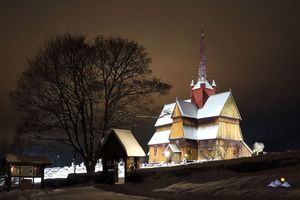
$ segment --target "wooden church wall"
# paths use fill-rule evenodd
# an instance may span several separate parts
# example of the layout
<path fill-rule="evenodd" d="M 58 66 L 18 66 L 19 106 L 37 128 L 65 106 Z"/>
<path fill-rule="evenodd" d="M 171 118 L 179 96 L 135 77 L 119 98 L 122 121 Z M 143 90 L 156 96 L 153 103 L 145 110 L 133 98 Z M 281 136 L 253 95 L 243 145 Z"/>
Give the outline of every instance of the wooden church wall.
<path fill-rule="evenodd" d="M 156 131 L 161 131 L 170 130 L 171 129 L 171 125 L 164 125 L 166 126 L 161 126 L 156 128 Z"/>
<path fill-rule="evenodd" d="M 197 145 L 195 146 L 186 146 L 182 148 L 181 149 L 181 160 L 197 160 L 198 154 Z"/>
<path fill-rule="evenodd" d="M 241 118 L 237 107 L 235 102 L 232 96 L 230 96 L 224 106 L 222 110 L 220 115 L 222 116 L 229 117 L 237 119 L 240 119 Z"/>
<path fill-rule="evenodd" d="M 153 145 L 149 146 L 149 154 L 150 152 L 149 159 L 149 163 L 165 162 L 166 159 L 164 155 L 165 148 L 167 147 L 167 144 L 159 144 L 157 145 Z M 156 149 L 156 155 L 155 152 L 155 147 Z"/>
<path fill-rule="evenodd" d="M 180 138 L 184 137 L 183 130 L 183 121 L 179 119 L 177 120 L 179 121 L 173 122 L 173 123 L 171 127 L 170 139 L 175 138 Z"/>
<path fill-rule="evenodd" d="M 172 114 L 172 118 L 181 117 L 182 116 L 179 108 L 177 104 L 176 105 Z"/>
<path fill-rule="evenodd" d="M 188 118 L 184 117 L 183 120 L 183 125 L 193 126 L 197 126 L 197 120 L 196 119 Z"/>
<path fill-rule="evenodd" d="M 213 117 L 211 118 L 198 119 L 197 121 L 197 125 L 200 126 L 204 125 L 205 126 L 217 125 L 219 121 L 219 118 L 217 117 Z"/>
<path fill-rule="evenodd" d="M 210 160 L 229 159 L 233 159 L 252 155 L 250 154 L 246 154 L 245 150 L 245 146 L 239 141 L 223 139 L 214 139 L 212 140 L 207 140 L 199 141 L 198 160 Z M 202 145 L 205 143 L 207 145 Z"/>
<path fill-rule="evenodd" d="M 241 140 L 243 139 L 242 134 L 239 123 L 239 121 L 237 120 L 226 118 L 220 118 L 219 121 L 219 127 L 218 134 L 218 138 L 221 138 L 235 140 Z"/>
<path fill-rule="evenodd" d="M 242 145 L 241 152 L 241 157 L 251 157 L 252 155 L 252 153 L 244 146 L 246 145 Z"/>

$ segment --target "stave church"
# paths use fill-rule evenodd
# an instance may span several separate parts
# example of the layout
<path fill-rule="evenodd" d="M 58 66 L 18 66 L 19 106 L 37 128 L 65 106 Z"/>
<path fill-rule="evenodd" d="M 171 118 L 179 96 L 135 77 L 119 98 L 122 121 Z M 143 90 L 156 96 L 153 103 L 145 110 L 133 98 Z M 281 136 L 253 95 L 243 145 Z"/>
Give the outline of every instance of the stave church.
<path fill-rule="evenodd" d="M 180 100 L 176 98 L 175 102 L 164 105 L 164 106 L 155 124 L 155 132 L 148 143 L 149 149 L 149 163 L 159 163 L 170 162 L 177 163 L 191 161 L 216 160 L 239 158 L 240 157 L 248 157 L 252 155 L 252 151 L 244 141 L 240 125 L 242 119 L 231 91 L 217 93 L 217 86 L 215 81 L 209 82 L 207 79 L 207 72 L 206 57 L 204 37 L 204 32 L 201 33 L 200 54 L 200 59 L 198 73 L 198 78 L 195 83 L 192 79 L 190 87 L 190 99 Z"/>

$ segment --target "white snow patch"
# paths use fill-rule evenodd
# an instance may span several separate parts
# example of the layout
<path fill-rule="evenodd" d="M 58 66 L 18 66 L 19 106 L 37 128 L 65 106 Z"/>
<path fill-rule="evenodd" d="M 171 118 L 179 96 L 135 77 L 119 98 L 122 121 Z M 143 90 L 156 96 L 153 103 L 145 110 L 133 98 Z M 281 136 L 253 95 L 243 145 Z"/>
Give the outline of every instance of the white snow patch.
<path fill-rule="evenodd" d="M 70 174 L 74 173 L 74 169 L 75 165 L 74 166 L 73 162 L 71 166 L 59 167 L 45 168 L 44 173 L 44 175 L 45 179 L 67 178 L 68 174 Z M 122 160 L 120 163 L 119 161 L 118 169 L 119 177 L 125 177 L 125 170 L 124 163 Z M 76 165 L 76 174 L 86 173 L 87 172 L 84 163 L 79 164 L 81 165 Z M 102 163 L 98 161 L 95 167 L 95 172 L 103 171 L 102 170 Z M 35 181 L 36 182 L 40 182 L 41 180 L 36 178 Z"/>
<path fill-rule="evenodd" d="M 259 153 L 263 152 L 264 146 L 265 148 L 264 144 L 259 142 L 255 142 L 253 146 L 253 151 L 255 154 L 259 154 Z"/>
<path fill-rule="evenodd" d="M 75 169 L 76 174 L 85 173 L 87 172 L 84 163 L 82 163 L 79 165 L 74 165 L 74 163 L 73 162 L 71 166 L 59 167 L 45 168 L 44 173 L 45 180 L 46 179 L 64 178 L 67 178 L 68 174 L 74 173 L 74 167 Z M 98 162 L 95 167 L 95 172 L 102 171 L 102 166 L 101 162 Z"/>

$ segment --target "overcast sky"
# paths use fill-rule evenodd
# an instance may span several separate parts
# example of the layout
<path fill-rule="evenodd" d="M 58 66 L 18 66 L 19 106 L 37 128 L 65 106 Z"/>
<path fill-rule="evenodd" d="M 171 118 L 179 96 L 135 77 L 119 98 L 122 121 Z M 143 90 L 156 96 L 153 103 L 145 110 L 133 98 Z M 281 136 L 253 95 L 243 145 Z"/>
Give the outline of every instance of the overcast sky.
<path fill-rule="evenodd" d="M 215 78 L 219 91 L 225 91 L 231 89 L 243 119 L 242 128 L 245 138 L 250 144 L 255 141 L 271 141 L 270 138 L 280 138 L 284 135 L 299 129 L 300 93 L 299 89 L 300 83 L 299 69 L 300 65 L 300 1 L 266 1 L 201 1 L 197 0 L 193 1 L 145 1 L 141 0 L 131 1 L 90 1 L 86 0 L 78 1 L 73 0 L 67 1 L 60 0 L 54 1 L 28 0 L 24 1 L 0 0 L 0 131 L 0 135 L 11 138 L 18 120 L 18 114 L 14 112 L 7 97 L 7 92 L 14 89 L 18 78 L 24 69 L 26 59 L 31 57 L 36 53 L 39 46 L 50 36 L 67 32 L 84 34 L 90 38 L 100 34 L 106 36 L 120 36 L 135 40 L 144 45 L 153 60 L 151 67 L 156 75 L 171 84 L 173 88 L 169 95 L 156 100 L 156 105 L 162 105 L 174 101 L 176 97 L 180 99 L 189 98 L 190 94 L 189 86 L 191 79 L 197 77 L 197 69 L 199 58 L 201 24 L 204 24 L 208 64 L 208 79 Z"/>

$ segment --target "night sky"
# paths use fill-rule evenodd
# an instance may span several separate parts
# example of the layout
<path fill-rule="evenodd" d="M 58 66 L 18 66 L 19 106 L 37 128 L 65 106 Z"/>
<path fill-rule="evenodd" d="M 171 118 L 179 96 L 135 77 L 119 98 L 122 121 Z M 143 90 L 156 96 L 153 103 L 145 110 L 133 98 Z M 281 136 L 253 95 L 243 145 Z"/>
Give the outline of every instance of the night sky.
<path fill-rule="evenodd" d="M 18 113 L 14 112 L 7 96 L 8 91 L 14 89 L 18 78 L 24 69 L 27 58 L 31 57 L 36 53 L 39 46 L 50 36 L 67 32 L 84 34 L 90 38 L 100 34 L 106 36 L 120 36 L 135 40 L 144 45 L 153 60 L 151 67 L 156 75 L 173 86 L 172 90 L 168 95 L 156 99 L 155 105 L 159 106 L 174 101 L 176 97 L 180 99 L 190 98 L 190 83 L 192 78 L 196 79 L 200 44 L 201 24 L 204 24 L 208 67 L 208 80 L 214 78 L 218 86 L 218 91 L 227 91 L 231 88 L 243 119 L 242 124 L 242 130 L 246 141 L 251 148 L 255 141 L 265 142 L 266 150 L 275 151 L 300 148 L 300 74 L 300 1 L 260 1 L 176 1 L 146 1 L 142 0 L 130 1 L 61 1 L 29 1 L 0 0 L 0 137 L 0 148 L 9 148 L 15 139 L 13 136 L 19 121 Z M 139 128 L 138 138 L 145 144 L 151 136 L 153 122 L 149 121 Z"/>

